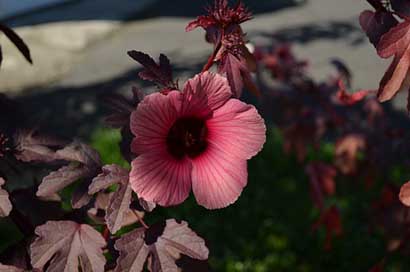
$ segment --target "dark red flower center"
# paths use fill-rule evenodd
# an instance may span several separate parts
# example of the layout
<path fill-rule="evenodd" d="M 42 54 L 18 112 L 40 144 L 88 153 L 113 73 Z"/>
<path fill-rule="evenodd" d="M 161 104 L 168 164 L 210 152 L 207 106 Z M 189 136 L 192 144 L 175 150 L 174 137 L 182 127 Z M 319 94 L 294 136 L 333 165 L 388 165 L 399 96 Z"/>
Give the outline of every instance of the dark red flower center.
<path fill-rule="evenodd" d="M 194 158 L 201 154 L 205 150 L 207 146 L 207 142 L 206 140 L 208 132 L 205 121 L 195 117 L 185 117 L 179 119 L 175 122 L 171 128 L 168 133 L 167 140 L 167 144 L 168 150 L 174 157 L 178 159 L 182 159 L 186 155 L 191 158 Z"/>

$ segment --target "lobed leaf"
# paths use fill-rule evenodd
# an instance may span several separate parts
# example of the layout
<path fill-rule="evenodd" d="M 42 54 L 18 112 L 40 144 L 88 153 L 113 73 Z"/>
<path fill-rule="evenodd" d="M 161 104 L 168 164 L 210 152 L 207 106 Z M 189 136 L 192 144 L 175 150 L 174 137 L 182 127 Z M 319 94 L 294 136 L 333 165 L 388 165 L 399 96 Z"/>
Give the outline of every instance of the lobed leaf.
<path fill-rule="evenodd" d="M 129 175 L 129 171 L 117 165 L 113 164 L 111 165 L 106 165 L 102 167 L 102 172 L 98 176 L 93 179 L 91 184 L 90 185 L 88 190 L 89 194 L 94 194 L 102 190 L 106 189 L 110 186 L 114 184 L 126 184 L 128 183 Z"/>
<path fill-rule="evenodd" d="M 50 174 L 43 178 L 42 182 L 39 187 L 36 194 L 39 197 L 43 197 L 50 196 L 56 193 L 71 184 L 85 176 L 89 175 L 89 170 L 81 165 L 70 164 L 70 165 L 62 167 L 56 171 L 50 173 Z"/>
<path fill-rule="evenodd" d="M 104 119 L 105 123 L 114 128 L 121 128 L 129 126 L 129 122 L 131 113 L 136 107 L 138 105 L 139 101 L 143 99 L 143 93 L 135 87 L 131 90 L 133 91 L 133 95 L 132 99 L 128 99 L 120 95 L 116 94 L 112 94 L 104 95 L 102 99 L 102 103 L 111 110 L 111 114 Z"/>
<path fill-rule="evenodd" d="M 165 87 L 173 87 L 174 85 L 172 81 L 172 71 L 169 59 L 165 55 L 161 54 L 159 60 L 159 65 L 147 54 L 138 51 L 132 50 L 133 51 L 128 51 L 128 55 L 136 61 L 140 63 L 144 68 L 144 70 L 138 74 L 142 79 L 154 82 L 164 86 Z"/>
<path fill-rule="evenodd" d="M 390 12 L 384 11 L 378 11 L 374 12 L 369 10 L 365 10 L 360 14 L 359 21 L 361 27 L 368 37 L 371 43 L 377 48 L 379 42 L 382 36 L 392 28 L 398 24 L 398 22 L 393 16 Z"/>
<path fill-rule="evenodd" d="M 39 162 L 49 162 L 54 161 L 58 159 L 58 157 L 55 150 L 62 147 L 65 143 L 65 141 L 52 137 L 45 135 L 38 134 L 36 130 L 30 129 L 26 129 L 24 130 L 18 130 L 14 136 L 14 140 L 16 147 L 15 157 L 19 160 L 26 162 L 38 161 Z"/>
<path fill-rule="evenodd" d="M 36 228 L 35 233 L 38 236 L 30 246 L 31 265 L 36 269 L 43 270 L 47 263 L 50 263 L 45 271 L 50 272 L 73 271 L 79 271 L 80 266 L 82 272 L 103 272 L 106 260 L 103 254 L 102 248 L 106 246 L 106 242 L 99 232 L 98 232 L 89 225 L 81 224 L 71 221 L 48 221 L 47 223 Z"/>
<path fill-rule="evenodd" d="M 256 95 L 260 95 L 259 91 L 256 86 L 252 82 L 250 72 L 247 67 L 246 62 L 242 57 L 239 58 L 232 54 L 227 53 L 220 63 L 218 67 L 218 73 L 225 74 L 227 78 L 233 94 L 236 98 L 241 96 L 244 85 L 249 89 Z"/>
<path fill-rule="evenodd" d="M 62 167 L 56 171 L 52 172 L 47 176 L 43 178 L 42 182 L 39 187 L 36 195 L 43 198 L 52 196 L 67 186 L 81 179 L 82 183 L 77 187 L 72 196 L 72 201 L 71 201 L 73 208 L 80 208 L 88 204 L 92 197 L 88 193 L 88 188 L 92 180 L 98 173 L 101 167 L 101 161 L 98 152 L 87 145 L 76 141 L 74 142 L 55 152 L 55 157 L 60 160 L 70 161 L 70 164 Z"/>
<path fill-rule="evenodd" d="M 394 58 L 392 62 L 381 81 L 379 91 L 377 95 L 380 102 L 383 102 L 389 100 L 401 90 L 404 89 L 408 91 L 410 87 L 409 69 L 410 65 L 410 21 L 405 21 L 390 29 L 387 33 L 383 35 L 378 44 L 377 49 L 379 56 L 383 58 L 388 58 L 394 55 Z"/>
<path fill-rule="evenodd" d="M 116 192 L 109 198 L 109 202 L 106 208 L 106 213 L 105 218 L 108 227 L 111 233 L 116 233 L 121 227 L 125 225 L 125 221 L 130 217 L 128 216 L 131 211 L 130 206 L 132 199 L 132 190 L 129 184 L 129 171 L 117 165 L 106 165 L 102 167 L 103 172 L 94 178 L 88 189 L 89 194 L 94 194 L 109 187 L 114 184 L 118 184 L 119 186 Z"/>
<path fill-rule="evenodd" d="M 148 257 L 148 267 L 152 272 L 175 271 L 180 271 L 175 262 L 183 254 L 195 259 L 204 260 L 208 258 L 209 252 L 205 245 L 205 241 L 189 228 L 186 222 L 177 223 L 174 219 L 169 219 L 164 222 L 152 226 L 148 229 L 139 228 L 123 236 L 115 242 L 115 248 L 121 253 L 117 261 L 117 265 L 115 272 L 133 271 L 134 272 L 143 271 L 144 265 Z"/>
<path fill-rule="evenodd" d="M 99 155 L 97 151 L 89 146 L 85 144 L 78 141 L 74 141 L 62 149 L 57 151 L 56 154 L 58 158 L 67 161 L 78 162 L 90 168 L 99 167 L 101 164 L 101 160 Z"/>

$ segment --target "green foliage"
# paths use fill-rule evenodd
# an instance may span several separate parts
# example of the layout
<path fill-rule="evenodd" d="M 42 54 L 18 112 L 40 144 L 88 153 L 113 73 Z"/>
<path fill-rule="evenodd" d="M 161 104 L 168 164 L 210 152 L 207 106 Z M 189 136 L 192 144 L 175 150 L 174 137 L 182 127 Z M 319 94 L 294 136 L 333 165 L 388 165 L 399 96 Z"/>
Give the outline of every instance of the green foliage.
<path fill-rule="evenodd" d="M 128 162 L 123 159 L 119 148 L 119 144 L 121 140 L 121 135 L 119 131 L 120 130 L 116 130 L 107 128 L 100 128 L 92 133 L 91 140 L 91 146 L 97 150 L 100 154 L 103 164 L 112 164 L 114 163 L 126 168 L 129 167 Z"/>

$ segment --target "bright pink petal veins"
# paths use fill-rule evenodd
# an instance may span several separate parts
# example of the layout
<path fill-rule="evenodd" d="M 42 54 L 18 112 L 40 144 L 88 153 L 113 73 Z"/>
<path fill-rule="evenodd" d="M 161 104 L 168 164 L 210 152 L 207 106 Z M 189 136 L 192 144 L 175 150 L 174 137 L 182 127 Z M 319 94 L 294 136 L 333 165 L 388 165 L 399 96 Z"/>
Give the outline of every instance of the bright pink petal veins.
<path fill-rule="evenodd" d="M 237 99 L 230 99 L 224 106 L 214 112 L 213 118 L 207 121 L 207 125 L 209 132 L 208 141 L 236 157 L 242 159 L 249 159 L 257 154 L 261 150 L 266 139 L 266 128 L 263 120 L 254 106 L 246 104 Z"/>
<path fill-rule="evenodd" d="M 183 202 L 188 196 L 191 189 L 191 164 L 188 159 L 176 160 L 170 155 L 166 153 L 147 153 L 142 155 L 141 155 L 132 161 L 132 169 L 130 175 L 130 181 L 132 189 L 137 193 L 139 197 L 147 201 L 151 201 L 157 203 L 162 206 L 168 206 L 177 205 Z"/>
<path fill-rule="evenodd" d="M 160 150 L 164 150 L 166 147 L 165 142 L 168 132 L 178 117 L 179 100 L 182 94 L 178 91 L 171 91 L 167 96 L 160 93 L 156 93 L 146 96 L 138 106 L 136 110 L 131 114 L 130 125 L 132 133 L 136 136 L 132 143 L 132 151 L 137 154 L 141 154 L 147 152 L 154 152 Z"/>
<path fill-rule="evenodd" d="M 232 95 L 231 89 L 229 86 L 227 79 L 220 75 L 208 72 L 204 72 L 197 75 L 192 79 L 188 80 L 184 87 L 183 94 L 183 101 L 180 114 L 183 116 L 187 115 L 201 117 L 207 117 L 215 110 L 221 107 Z"/>
<path fill-rule="evenodd" d="M 222 150 L 215 146 L 210 144 L 210 145 L 204 154 L 193 160 L 192 183 L 193 192 L 198 203 L 208 209 L 217 209 L 226 207 L 236 201 L 240 195 L 247 182 L 247 164 L 245 159 L 240 159 L 228 153 L 228 151 Z"/>

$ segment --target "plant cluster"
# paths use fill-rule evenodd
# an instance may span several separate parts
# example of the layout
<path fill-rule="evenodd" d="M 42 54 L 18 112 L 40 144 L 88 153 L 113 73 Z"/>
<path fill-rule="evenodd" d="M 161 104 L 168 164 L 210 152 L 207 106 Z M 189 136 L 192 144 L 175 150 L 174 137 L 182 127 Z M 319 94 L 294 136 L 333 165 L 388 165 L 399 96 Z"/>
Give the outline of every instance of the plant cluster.
<path fill-rule="evenodd" d="M 68 141 L 52 137 L 17 120 L 5 119 L 1 128 L 1 156 L 7 166 L 1 172 L 0 184 L 7 187 L 12 172 L 19 172 L 32 165 L 54 169 L 29 188 L 1 189 L 0 216 L 9 216 L 26 236 L 20 246 L 18 262 L 3 264 L 1 269 L 12 271 L 23 271 L 29 269 L 41 271 L 141 271 L 146 267 L 151 271 L 177 271 L 181 268 L 192 272 L 197 263 L 192 260 L 207 261 L 209 252 L 204 240 L 188 227 L 188 222 L 171 219 L 167 219 L 148 226 L 143 219 L 159 205 L 165 207 L 181 204 L 189 196 L 191 188 L 199 205 L 209 209 L 224 208 L 237 200 L 247 183 L 247 161 L 261 150 L 265 140 L 266 129 L 265 124 L 255 107 L 239 100 L 244 85 L 251 86 L 251 78 L 247 62 L 252 57 L 244 45 L 244 36 L 240 24 L 252 16 L 241 3 L 232 8 L 225 0 L 220 0 L 207 10 L 208 14 L 189 24 L 187 31 L 201 25 L 207 32 L 207 37 L 214 45 L 215 50 L 203 70 L 180 88 L 178 82 L 173 78 L 170 60 L 161 53 L 158 64 L 148 55 L 138 51 L 128 51 L 129 56 L 145 67 L 138 77 L 153 82 L 158 86 L 157 92 L 146 94 L 135 89 L 133 98 L 129 100 L 116 95 L 105 98 L 105 102 L 112 110 L 112 114 L 105 119 L 110 126 L 121 129 L 122 135 L 121 149 L 124 157 L 129 163 L 130 169 L 113 164 L 104 165 L 97 151 L 81 141 Z M 36 201 L 60 202 L 68 188 L 72 188 L 70 206 L 57 211 L 58 215 L 48 212 L 36 223 L 18 209 L 17 194 L 30 195 Z M 27 58 L 31 62 L 27 45 L 9 28 L 1 28 Z M 8 98 L 2 97 L 2 116 L 24 117 Z M 219 68 L 217 73 L 208 71 L 215 62 Z M 123 226 L 135 226 L 125 232 Z"/>
<path fill-rule="evenodd" d="M 189 227 L 187 222 L 172 218 L 148 225 L 146 220 L 157 206 L 168 207 L 182 204 L 192 191 L 198 205 L 210 210 L 226 208 L 240 197 L 248 178 L 247 161 L 261 151 L 266 139 L 266 123 L 278 128 L 283 137 L 283 149 L 286 154 L 293 154 L 309 179 L 310 197 L 317 212 L 312 231 L 325 230 L 324 250 L 331 251 L 336 240 L 343 237 L 346 220 L 342 205 L 336 200 L 338 194 L 348 194 L 360 186 L 377 193 L 367 202 L 363 204 L 369 235 L 383 235 L 387 251 L 368 271 L 382 271 L 393 254 L 409 254 L 410 181 L 400 188 L 397 180 L 392 180 L 392 172 L 401 170 L 409 165 L 409 121 L 390 106 L 379 104 L 390 99 L 401 90 L 410 88 L 410 2 L 401 0 L 367 0 L 374 10 L 364 10 L 360 16 L 360 24 L 381 58 L 395 57 L 376 90 L 350 91 L 352 76 L 347 66 L 337 58 L 332 61 L 336 72 L 323 82 L 318 82 L 307 74 L 308 61 L 296 58 L 289 44 L 274 42 L 269 46 L 250 46 L 241 25 L 253 16 L 240 1 L 230 7 L 227 0 L 215 0 L 214 4 L 206 8 L 207 13 L 188 24 L 186 32 L 199 27 L 204 28 L 206 41 L 214 47 L 212 53 L 201 71 L 182 85 L 174 77 L 170 59 L 161 53 L 157 62 L 147 54 L 132 49 L 127 54 L 144 67 L 138 77 L 156 84 L 158 90 L 149 94 L 134 87 L 130 99 L 114 94 L 104 97 L 104 104 L 112 110 L 105 120 L 107 125 L 121 131 L 120 151 L 127 165 L 104 164 L 96 150 L 81 141 L 60 139 L 27 124 L 27 119 L 17 103 L 1 94 L 0 101 L 0 216 L 10 218 L 24 236 L 19 243 L 8 248 L 1 259 L 0 271 L 144 271 L 207 271 L 209 251 L 205 241 Z M 30 63 L 31 59 L 28 47 L 11 29 L 0 25 L 0 29 L 16 46 Z M 245 89 L 251 91 L 260 111 L 241 100 Z M 332 157 L 322 157 L 319 152 L 326 144 L 333 148 Z M 17 182 L 22 175 L 30 175 L 31 184 Z"/>

